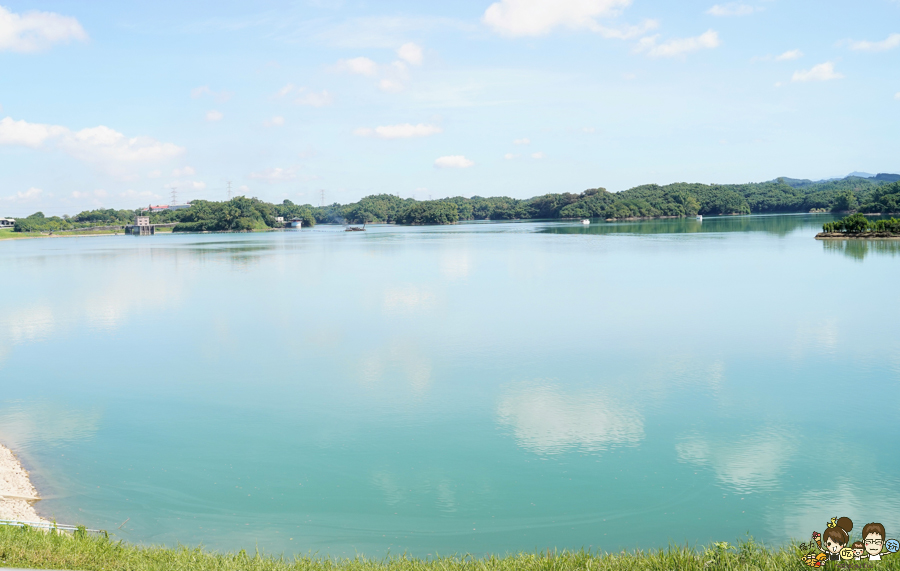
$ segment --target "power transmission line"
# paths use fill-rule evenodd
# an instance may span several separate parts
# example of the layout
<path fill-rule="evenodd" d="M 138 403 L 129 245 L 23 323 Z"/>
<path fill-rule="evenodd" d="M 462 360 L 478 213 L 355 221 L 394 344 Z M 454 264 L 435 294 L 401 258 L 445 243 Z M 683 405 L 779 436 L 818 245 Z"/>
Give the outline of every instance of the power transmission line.
<path fill-rule="evenodd" d="M 227 193 L 228 201 L 232 200 L 231 199 L 231 181 L 227 181 Z"/>

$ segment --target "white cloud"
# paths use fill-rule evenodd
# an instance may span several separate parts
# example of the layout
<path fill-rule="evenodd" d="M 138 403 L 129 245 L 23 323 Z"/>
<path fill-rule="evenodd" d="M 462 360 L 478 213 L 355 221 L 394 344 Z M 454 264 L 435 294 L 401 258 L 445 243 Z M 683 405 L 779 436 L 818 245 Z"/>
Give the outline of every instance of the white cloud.
<path fill-rule="evenodd" d="M 174 169 L 172 175 L 175 177 L 193 176 L 196 172 L 195 169 L 189 166 L 184 167 L 179 169 L 178 168 Z"/>
<path fill-rule="evenodd" d="M 530 386 L 526 385 L 514 388 L 501 397 L 497 410 L 498 424 L 511 430 L 519 446 L 540 454 L 559 454 L 573 449 L 591 452 L 601 452 L 618 446 L 637 446 L 645 437 L 642 415 L 635 407 L 600 392 L 569 393 L 555 386 Z"/>
<path fill-rule="evenodd" d="M 518 145 L 526 145 L 530 144 L 530 139 L 526 138 L 520 138 L 522 139 L 517 139 L 513 141 L 513 144 Z"/>
<path fill-rule="evenodd" d="M 583 127 L 582 130 L 585 133 L 591 134 L 595 133 L 595 128 L 593 127 Z"/>
<path fill-rule="evenodd" d="M 57 43 L 73 40 L 86 41 L 89 37 L 76 18 L 49 12 L 30 11 L 22 14 L 15 14 L 0 5 L 0 51 L 31 52 L 40 51 L 48 48 Z"/>
<path fill-rule="evenodd" d="M 660 35 L 645 37 L 640 40 L 636 49 L 637 52 L 646 52 L 649 57 L 675 57 L 703 49 L 710 49 L 718 47 L 721 43 L 717 33 L 711 29 L 697 37 L 674 39 L 662 44 L 656 44 Z"/>
<path fill-rule="evenodd" d="M 205 95 L 209 95 L 215 98 L 219 102 L 224 102 L 230 99 L 233 93 L 227 91 L 215 92 L 211 90 L 208 86 L 200 86 L 192 89 L 190 94 L 192 99 L 197 99 L 201 98 Z"/>
<path fill-rule="evenodd" d="M 573 29 L 586 29 L 601 33 L 606 29 L 597 23 L 596 18 L 617 16 L 621 10 L 628 6 L 632 0 L 502 0 L 489 5 L 481 20 L 496 32 L 509 36 L 538 36 L 546 34 L 558 27 L 567 27 Z"/>
<path fill-rule="evenodd" d="M 224 116 L 222 113 L 216 110 L 211 110 L 206 113 L 206 120 L 212 122 L 216 122 L 221 120 Z"/>
<path fill-rule="evenodd" d="M 414 65 L 421 65 L 423 61 L 423 51 L 421 47 L 414 43 L 410 42 L 404 44 L 396 51 L 399 58 L 408 63 Z"/>
<path fill-rule="evenodd" d="M 793 49 L 785 52 L 775 57 L 775 61 L 786 61 L 798 59 L 804 56 L 801 50 L 797 49 Z"/>
<path fill-rule="evenodd" d="M 277 167 L 273 168 L 270 168 L 260 172 L 254 172 L 250 173 L 249 178 L 261 180 L 272 184 L 292 180 L 296 178 L 296 167 L 284 168 Z"/>
<path fill-rule="evenodd" d="M 25 202 L 33 200 L 39 197 L 43 192 L 42 188 L 30 187 L 25 192 L 19 191 L 14 195 L 2 198 L 2 200 L 10 202 Z"/>
<path fill-rule="evenodd" d="M 281 98 L 285 96 L 294 91 L 295 87 L 294 85 L 289 83 L 276 92 L 274 97 Z"/>
<path fill-rule="evenodd" d="M 0 144 L 13 145 L 20 145 L 35 148 L 39 148 L 46 140 L 58 137 L 70 132 L 67 128 L 60 126 L 32 123 L 28 123 L 23 120 L 15 121 L 10 117 L 6 117 L 0 121 Z"/>
<path fill-rule="evenodd" d="M 414 125 L 408 123 L 396 125 L 379 126 L 374 129 L 366 128 L 361 128 L 354 131 L 354 134 L 361 136 L 375 136 L 386 139 L 390 139 L 420 137 L 441 133 L 442 129 L 437 126 L 426 124 L 421 124 Z"/>
<path fill-rule="evenodd" d="M 196 190 L 202 190 L 206 188 L 206 183 L 202 181 L 194 181 L 190 183 L 191 188 L 192 188 Z"/>
<path fill-rule="evenodd" d="M 834 71 L 834 65 L 831 61 L 816 65 L 809 70 L 796 71 L 793 75 L 792 82 L 825 81 L 843 78 L 843 75 Z"/>
<path fill-rule="evenodd" d="M 277 126 L 282 126 L 286 123 L 284 117 L 280 116 L 275 116 L 270 119 L 265 121 L 264 122 L 264 126 L 268 127 Z"/>
<path fill-rule="evenodd" d="M 379 81 L 379 88 L 384 91 L 394 93 L 399 92 L 403 90 L 403 84 L 398 81 L 386 78 Z"/>
<path fill-rule="evenodd" d="M 762 8 L 736 2 L 713 6 L 705 13 L 716 16 L 741 16 L 753 14 L 754 12 L 763 10 Z"/>
<path fill-rule="evenodd" d="M 371 77 L 377 76 L 378 70 L 378 65 L 371 59 L 364 57 L 358 57 L 356 58 L 339 60 L 335 66 L 335 70 L 343 72 Z"/>
<path fill-rule="evenodd" d="M 91 192 L 92 191 L 79 192 L 81 191 L 73 191 L 71 194 L 72 198 L 78 199 L 85 198 L 104 198 L 108 197 L 108 193 L 102 189 L 98 189 Z"/>
<path fill-rule="evenodd" d="M 889 35 L 886 39 L 878 42 L 845 40 L 851 50 L 877 52 L 884 51 L 896 48 L 900 45 L 900 33 L 895 33 Z"/>
<path fill-rule="evenodd" d="M 474 162 L 461 155 L 452 155 L 450 156 L 442 156 L 435 160 L 434 166 L 438 168 L 467 168 L 473 166 Z"/>
<path fill-rule="evenodd" d="M 333 103 L 333 96 L 327 91 L 323 90 L 321 93 L 312 92 L 306 93 L 294 100 L 294 104 L 316 107 L 322 107 L 330 105 Z M 303 91 L 306 89 L 302 87 L 299 91 Z"/>
<path fill-rule="evenodd" d="M 507 153 L 504 155 L 504 159 L 509 160 L 513 159 L 518 157 L 520 155 L 518 155 L 511 153 Z"/>
<path fill-rule="evenodd" d="M 153 170 L 147 173 L 147 178 L 153 179 L 162 177 L 162 171 L 158 169 Z"/>
<path fill-rule="evenodd" d="M 164 143 L 148 137 L 128 137 L 103 125 L 74 132 L 63 126 L 32 123 L 7 117 L 0 121 L 0 145 L 15 145 L 36 148 L 47 148 L 54 147 L 80 160 L 104 166 L 109 170 L 117 173 L 123 164 L 138 162 L 150 162 L 168 159 L 181 154 L 185 149 L 171 143 Z"/>
<path fill-rule="evenodd" d="M 900 92 L 899 92 L 894 95 L 895 100 L 896 100 L 900 101 Z"/>
<path fill-rule="evenodd" d="M 538 160 L 542 159 L 546 157 L 545 153 L 541 152 L 535 152 L 530 156 L 534 159 L 538 159 Z"/>
<path fill-rule="evenodd" d="M 144 198 L 152 200 L 158 200 L 162 198 L 161 196 L 151 191 L 136 191 L 132 189 L 129 189 L 125 191 L 118 194 L 122 197 L 131 198 Z"/>

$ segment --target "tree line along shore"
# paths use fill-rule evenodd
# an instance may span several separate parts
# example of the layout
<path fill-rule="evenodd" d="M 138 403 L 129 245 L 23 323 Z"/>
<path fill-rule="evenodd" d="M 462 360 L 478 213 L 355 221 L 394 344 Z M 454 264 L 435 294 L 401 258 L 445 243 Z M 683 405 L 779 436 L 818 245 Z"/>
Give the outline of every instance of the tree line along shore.
<path fill-rule="evenodd" d="M 825 212 L 900 213 L 900 182 L 850 176 L 843 179 L 817 182 L 782 178 L 770 182 L 729 185 L 678 183 L 666 185 L 645 185 L 614 193 L 601 188 L 589 189 L 583 192 L 546 194 L 527 199 L 503 197 L 460 197 L 423 201 L 386 194 L 372 195 L 353 203 L 322 206 L 300 205 L 288 200 L 275 204 L 242 196 L 220 202 L 195 199 L 189 209 L 155 211 L 102 209 L 85 211 L 73 216 L 46 217 L 41 211 L 15 221 L 14 232 L 69 232 L 92 228 L 110 229 L 134 223 L 135 215 L 149 214 L 151 224 L 173 224 L 173 232 L 250 231 L 284 227 L 278 219 L 302 219 L 304 227 L 325 224 L 391 223 L 413 225 L 448 224 L 472 220 L 513 220 L 599 218 L 610 220 L 708 215 Z"/>
<path fill-rule="evenodd" d="M 491 556 L 455 555 L 420 558 L 403 555 L 394 555 L 381 558 L 332 558 L 325 556 L 276 556 L 240 551 L 236 553 L 218 553 L 192 547 L 137 546 L 105 536 L 76 532 L 72 534 L 45 532 L 35 529 L 0 526 L 0 566 L 58 569 L 144 571 L 232 571 L 551 571 L 656 571 L 660 570 L 705 571 L 724 569 L 737 571 L 764 570 L 773 571 L 802 569 L 803 550 L 795 544 L 769 549 L 749 538 L 734 545 L 718 541 L 707 547 L 670 547 L 660 550 L 610 553 L 599 551 L 549 551 Z M 858 568 L 891 570 L 900 569 L 900 558 L 888 558 L 875 565 L 859 562 Z"/>

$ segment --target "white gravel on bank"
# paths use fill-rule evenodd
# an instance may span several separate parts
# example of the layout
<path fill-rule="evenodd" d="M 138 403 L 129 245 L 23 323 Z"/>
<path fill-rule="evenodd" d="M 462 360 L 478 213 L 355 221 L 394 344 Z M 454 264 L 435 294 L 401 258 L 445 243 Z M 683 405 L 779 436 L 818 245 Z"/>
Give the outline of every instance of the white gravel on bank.
<path fill-rule="evenodd" d="M 11 450 L 0 444 L 0 519 L 37 522 L 44 520 L 38 516 L 33 506 L 34 502 L 40 499 L 36 490 L 32 484 L 26 471 Z"/>

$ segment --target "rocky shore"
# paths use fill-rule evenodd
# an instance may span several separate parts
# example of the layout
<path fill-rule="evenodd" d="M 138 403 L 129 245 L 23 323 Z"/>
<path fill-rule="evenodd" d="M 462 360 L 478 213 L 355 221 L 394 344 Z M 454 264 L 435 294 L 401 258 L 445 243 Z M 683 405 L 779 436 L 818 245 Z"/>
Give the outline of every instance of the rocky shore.
<path fill-rule="evenodd" d="M 44 520 L 38 516 L 34 508 L 34 503 L 40 500 L 37 492 L 30 480 L 27 472 L 23 467 L 13 452 L 4 446 L 0 444 L 0 520 L 11 520 L 37 522 Z"/>

